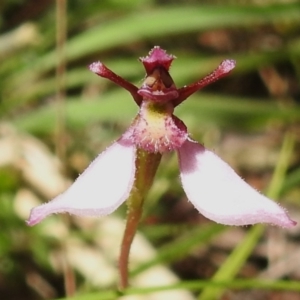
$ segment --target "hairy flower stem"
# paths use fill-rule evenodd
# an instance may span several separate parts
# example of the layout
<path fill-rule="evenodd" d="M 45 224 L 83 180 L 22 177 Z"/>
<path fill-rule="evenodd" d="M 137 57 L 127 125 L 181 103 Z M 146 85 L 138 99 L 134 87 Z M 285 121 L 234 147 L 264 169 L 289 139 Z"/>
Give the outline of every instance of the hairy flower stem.
<path fill-rule="evenodd" d="M 127 219 L 126 226 L 121 246 L 121 251 L 119 261 L 119 265 L 120 281 L 119 285 L 120 289 L 125 289 L 128 285 L 128 268 L 129 254 L 132 242 L 136 232 L 140 219 L 142 215 L 142 209 L 145 198 L 149 190 L 152 185 L 155 174 L 161 159 L 161 153 L 150 153 L 140 149 L 137 150 L 136 167 L 136 174 L 134 185 L 132 189 L 131 193 L 127 201 L 128 210 L 127 215 Z"/>

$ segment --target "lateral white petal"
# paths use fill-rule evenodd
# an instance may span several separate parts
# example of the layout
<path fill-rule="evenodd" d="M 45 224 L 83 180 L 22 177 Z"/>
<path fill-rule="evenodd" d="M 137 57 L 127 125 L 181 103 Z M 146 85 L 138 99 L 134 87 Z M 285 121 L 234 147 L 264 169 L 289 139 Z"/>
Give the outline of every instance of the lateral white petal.
<path fill-rule="evenodd" d="M 274 202 L 261 194 L 249 185 L 240 177 L 235 172 L 232 168 L 214 153 L 206 149 L 201 145 L 192 141 L 186 141 L 178 151 L 180 164 L 182 185 L 188 198 L 199 211 L 208 218 L 222 224 L 231 225 L 243 225 L 259 223 L 268 223 L 288 228 L 293 226 L 297 223 L 290 219 L 284 209 Z"/>
<path fill-rule="evenodd" d="M 68 212 L 68 213 L 83 216 L 101 216 L 109 214 L 119 207 L 128 197 L 132 188 L 136 169 L 135 165 L 136 149 L 134 145 L 123 137 L 109 147 L 96 158 L 88 167 L 66 191 L 47 203 L 39 206 L 32 209 L 27 225 L 34 225 L 39 222 L 50 214 Z"/>

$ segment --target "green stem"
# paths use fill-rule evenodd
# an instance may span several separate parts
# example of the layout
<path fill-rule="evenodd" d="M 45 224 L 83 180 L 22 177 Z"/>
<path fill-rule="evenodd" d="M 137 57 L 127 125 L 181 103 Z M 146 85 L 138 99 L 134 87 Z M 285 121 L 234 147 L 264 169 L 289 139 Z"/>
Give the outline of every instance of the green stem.
<path fill-rule="evenodd" d="M 144 200 L 149 190 L 152 185 L 155 174 L 161 159 L 161 153 L 149 153 L 139 148 L 137 151 L 135 181 L 130 195 L 127 201 L 128 210 L 127 215 L 127 219 L 126 226 L 121 246 L 121 251 L 119 261 L 120 284 L 120 289 L 125 289 L 128 285 L 128 266 L 129 256 L 131 245 L 137 229 L 140 219 L 142 215 L 142 211 Z"/>

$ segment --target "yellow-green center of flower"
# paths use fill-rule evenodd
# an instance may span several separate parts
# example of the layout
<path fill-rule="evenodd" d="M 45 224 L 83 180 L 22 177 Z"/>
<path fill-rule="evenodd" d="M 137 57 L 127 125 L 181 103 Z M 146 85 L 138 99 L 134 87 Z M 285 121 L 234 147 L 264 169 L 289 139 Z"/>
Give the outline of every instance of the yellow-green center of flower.
<path fill-rule="evenodd" d="M 140 111 L 133 124 L 133 135 L 134 141 L 138 148 L 144 149 L 149 152 L 158 152 L 162 153 L 178 149 L 184 142 L 188 136 L 185 125 L 177 118 L 173 114 L 174 107 L 170 102 L 162 103 L 157 103 L 150 100 L 144 99 L 140 108 Z"/>

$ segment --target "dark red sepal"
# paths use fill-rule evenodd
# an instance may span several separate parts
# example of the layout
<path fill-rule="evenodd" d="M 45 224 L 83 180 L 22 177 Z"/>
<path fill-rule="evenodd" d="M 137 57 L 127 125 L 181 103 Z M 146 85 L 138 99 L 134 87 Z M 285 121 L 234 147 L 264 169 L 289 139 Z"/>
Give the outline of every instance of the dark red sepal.
<path fill-rule="evenodd" d="M 183 87 L 179 89 L 178 90 L 179 95 L 177 99 L 174 99 L 172 103 L 173 103 L 174 107 L 178 106 L 179 104 L 185 100 L 191 95 L 197 91 L 210 84 L 229 74 L 235 66 L 236 64 L 235 60 L 225 59 L 227 60 L 222 61 L 220 65 L 211 73 L 202 79 L 195 82 L 189 85 Z"/>
<path fill-rule="evenodd" d="M 123 78 L 116 74 L 106 67 L 103 63 L 99 62 L 93 62 L 89 67 L 90 70 L 99 76 L 106 78 L 130 92 L 136 103 L 140 106 L 140 105 L 142 101 L 142 97 L 137 93 L 138 89 L 137 87 Z"/>
<path fill-rule="evenodd" d="M 167 54 L 165 50 L 161 49 L 159 46 L 155 46 L 149 53 L 149 55 L 145 57 L 142 57 L 139 59 L 143 64 L 145 68 L 147 75 L 148 75 L 152 72 L 154 68 L 162 66 L 163 67 L 168 71 L 170 67 L 172 62 L 176 57 L 172 55 Z"/>

